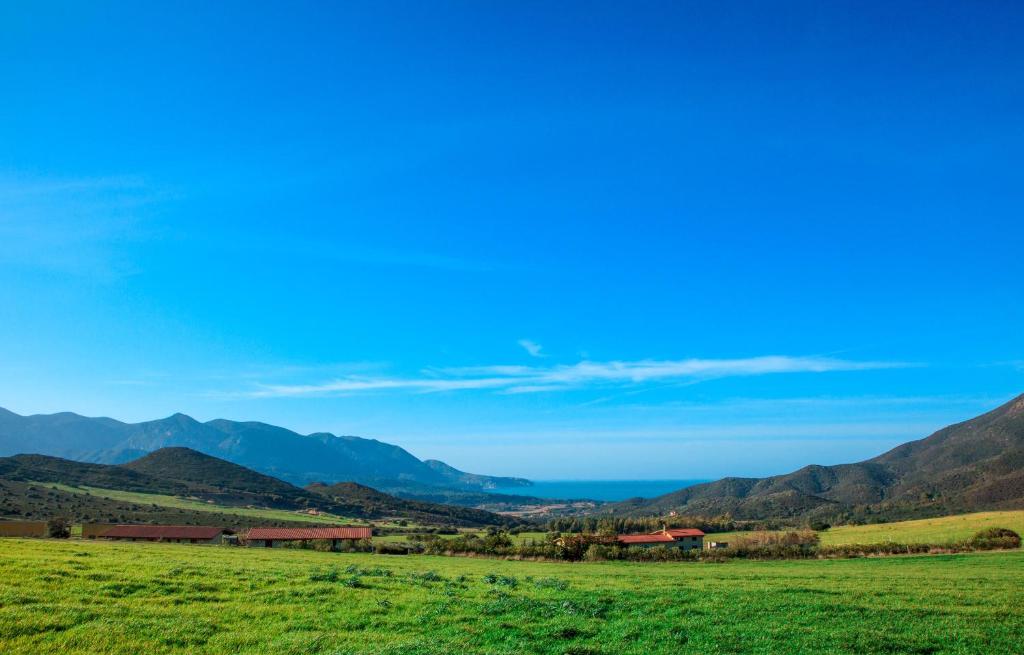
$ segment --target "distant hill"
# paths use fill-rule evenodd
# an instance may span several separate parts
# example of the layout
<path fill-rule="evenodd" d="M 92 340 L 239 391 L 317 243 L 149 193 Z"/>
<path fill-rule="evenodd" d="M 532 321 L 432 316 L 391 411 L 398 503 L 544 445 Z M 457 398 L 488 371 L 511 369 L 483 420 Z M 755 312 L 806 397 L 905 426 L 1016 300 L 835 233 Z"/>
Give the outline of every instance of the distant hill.
<path fill-rule="evenodd" d="M 183 486 L 193 491 L 206 492 L 223 490 L 287 500 L 297 500 L 307 496 L 302 490 L 291 484 L 244 467 L 185 447 L 168 447 L 153 452 L 123 465 L 108 468 L 126 470 L 142 474 L 149 478 L 159 479 L 171 484 Z"/>
<path fill-rule="evenodd" d="M 313 509 L 342 516 L 368 519 L 401 518 L 432 525 L 481 527 L 511 525 L 517 520 L 485 511 L 426 502 L 405 500 L 353 483 L 315 486 L 309 490 L 188 448 L 175 447 L 162 449 L 121 465 L 93 464 L 40 455 L 21 455 L 0 459 L 0 486 L 13 495 L 21 494 L 21 500 L 8 507 L 8 497 L 0 507 L 0 515 L 20 516 L 47 511 L 59 513 L 70 503 L 76 516 L 129 511 L 135 516 L 148 514 L 146 506 L 112 507 L 111 502 L 87 501 L 89 497 L 48 489 L 45 496 L 31 493 L 27 486 L 46 483 L 186 497 L 230 507 L 253 507 L 301 511 Z M 167 509 L 154 507 L 148 513 L 161 516 L 167 514 Z M 296 515 L 295 522 L 302 522 L 302 516 Z"/>
<path fill-rule="evenodd" d="M 482 510 L 465 507 L 420 501 L 400 499 L 365 486 L 350 481 L 328 485 L 318 483 L 308 486 L 307 490 L 335 502 L 358 503 L 364 511 L 381 516 L 389 516 L 396 515 L 426 523 L 458 525 L 494 525 L 513 524 L 514 520 Z"/>
<path fill-rule="evenodd" d="M 811 465 L 785 475 L 762 478 L 728 478 L 691 487 L 650 499 L 633 499 L 603 507 L 601 511 L 629 515 L 677 514 L 711 516 L 730 513 L 736 519 L 799 518 L 902 518 L 993 509 L 1024 508 L 1024 394 L 1002 406 L 979 417 L 943 429 L 926 438 L 910 442 L 865 462 L 832 466 Z"/>
<path fill-rule="evenodd" d="M 185 495 L 193 492 L 193 488 L 186 484 L 159 478 L 123 467 L 80 462 L 44 455 L 17 455 L 12 457 L 0 458 L 0 479 L 19 481 L 54 482 L 72 486 L 87 486 L 145 493 L 157 493 L 171 495 Z"/>
<path fill-rule="evenodd" d="M 24 416 L 0 408 L 0 456 L 36 453 L 91 463 L 120 464 L 165 447 L 187 447 L 299 485 L 320 481 L 353 481 L 385 490 L 401 491 L 407 487 L 443 490 L 480 491 L 497 487 L 529 486 L 530 482 L 520 478 L 505 478 L 466 473 L 435 460 L 421 461 L 400 447 L 370 439 L 321 433 L 302 435 L 284 428 L 257 422 L 238 422 L 220 419 L 202 423 L 184 414 L 176 414 L 164 419 L 130 424 L 107 418 L 90 418 L 67 412 L 57 414 Z"/>

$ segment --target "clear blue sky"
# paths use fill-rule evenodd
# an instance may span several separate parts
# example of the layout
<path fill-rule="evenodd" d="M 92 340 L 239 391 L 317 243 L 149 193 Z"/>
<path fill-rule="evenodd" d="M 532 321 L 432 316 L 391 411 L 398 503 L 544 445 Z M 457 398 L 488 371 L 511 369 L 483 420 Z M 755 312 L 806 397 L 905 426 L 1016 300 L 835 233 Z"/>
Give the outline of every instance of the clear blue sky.
<path fill-rule="evenodd" d="M 801 465 L 859 460 L 1024 392 L 1024 8 L 1018 3 L 580 3 L 218 3 L 7 3 L 0 12 L 0 405 L 22 414 L 66 410 L 138 421 L 182 412 L 376 437 L 477 472 L 548 478 L 684 478 L 781 472 Z"/>

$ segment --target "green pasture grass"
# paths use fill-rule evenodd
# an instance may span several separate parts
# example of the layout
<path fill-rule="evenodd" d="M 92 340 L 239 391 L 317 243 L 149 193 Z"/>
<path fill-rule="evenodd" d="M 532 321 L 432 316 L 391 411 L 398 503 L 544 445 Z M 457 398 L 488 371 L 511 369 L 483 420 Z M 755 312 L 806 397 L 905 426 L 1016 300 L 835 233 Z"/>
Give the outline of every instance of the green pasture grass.
<path fill-rule="evenodd" d="M 1024 633 L 1024 552 L 809 561 L 645 564 L 616 562 L 568 564 L 418 556 L 398 556 L 163 544 L 4 539 L 0 541 L 0 652 L 11 655 L 183 653 L 350 654 L 469 654 L 612 655 L 762 653 L 951 654 L 1020 652 Z"/>
<path fill-rule="evenodd" d="M 366 524 L 358 519 L 351 519 L 327 513 L 316 515 L 309 515 L 281 509 L 239 507 L 209 503 L 199 500 L 167 495 L 125 491 L 83 486 L 72 486 L 56 483 L 35 483 L 40 485 L 67 492 L 103 497 L 118 501 L 198 511 L 221 513 L 280 521 L 298 521 L 336 525 L 340 523 L 355 524 Z"/>
<path fill-rule="evenodd" d="M 534 531 L 536 532 L 522 532 L 516 535 L 512 535 L 513 542 L 519 544 L 528 544 L 532 542 L 544 542 L 547 536 L 547 532 Z"/>
<path fill-rule="evenodd" d="M 854 526 L 838 526 L 819 533 L 822 545 L 867 544 L 889 542 L 912 544 L 921 543 L 940 544 L 966 540 L 982 529 L 993 527 L 1009 528 L 1024 535 L 1024 511 L 992 511 L 957 515 L 937 518 Z M 705 539 L 726 542 L 740 538 L 749 533 L 739 532 L 709 534 Z"/>

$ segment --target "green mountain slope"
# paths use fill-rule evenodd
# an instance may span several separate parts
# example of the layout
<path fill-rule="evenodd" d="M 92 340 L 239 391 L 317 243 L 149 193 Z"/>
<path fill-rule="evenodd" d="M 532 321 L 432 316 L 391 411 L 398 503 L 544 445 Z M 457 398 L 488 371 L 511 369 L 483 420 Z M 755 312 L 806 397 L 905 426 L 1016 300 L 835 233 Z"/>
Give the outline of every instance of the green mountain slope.
<path fill-rule="evenodd" d="M 708 515 L 729 514 L 738 519 L 833 517 L 840 519 L 867 515 L 890 518 L 946 514 L 987 509 L 1007 509 L 1024 507 L 1024 394 L 994 410 L 976 418 L 943 429 L 926 438 L 910 442 L 865 462 L 833 466 L 808 466 L 789 474 L 764 478 L 728 478 L 691 487 L 650 499 L 633 499 L 604 507 L 603 511 L 619 514 L 646 515 L 674 512 L 685 515 Z"/>
<path fill-rule="evenodd" d="M 107 488 L 138 492 L 177 495 L 191 494 L 193 490 L 189 485 L 152 476 L 145 472 L 132 470 L 124 467 L 80 462 L 42 455 L 18 455 L 0 459 L 0 479 L 15 481 L 55 482 L 68 485 Z"/>
<path fill-rule="evenodd" d="M 515 520 L 490 512 L 401 499 L 355 484 L 333 486 L 330 494 L 317 493 L 217 458 L 186 448 L 165 448 L 123 465 L 92 464 L 39 455 L 22 455 L 0 459 L 0 481 L 22 486 L 33 483 L 47 483 L 187 497 L 228 507 L 257 507 L 297 511 L 316 510 L 338 515 L 367 519 L 404 518 L 437 525 L 480 526 L 513 524 Z M 91 501 L 74 498 L 75 507 Z M 33 504 L 25 501 L 23 509 Z"/>
<path fill-rule="evenodd" d="M 195 491 L 227 491 L 296 501 L 309 496 L 300 489 L 286 482 L 257 472 L 242 466 L 183 447 L 168 447 L 153 452 L 116 468 L 163 480 L 169 483 L 183 485 Z"/>

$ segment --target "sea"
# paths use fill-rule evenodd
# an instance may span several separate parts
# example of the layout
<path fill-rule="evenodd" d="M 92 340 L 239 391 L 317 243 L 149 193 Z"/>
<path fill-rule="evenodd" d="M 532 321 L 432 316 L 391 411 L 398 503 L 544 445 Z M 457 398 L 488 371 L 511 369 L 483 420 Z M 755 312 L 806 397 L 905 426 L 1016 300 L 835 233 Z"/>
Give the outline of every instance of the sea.
<path fill-rule="evenodd" d="M 650 498 L 708 481 L 706 480 L 534 480 L 532 486 L 522 487 L 496 488 L 488 491 L 496 493 L 554 499 L 586 499 L 604 501 L 618 501 L 636 497 Z"/>

